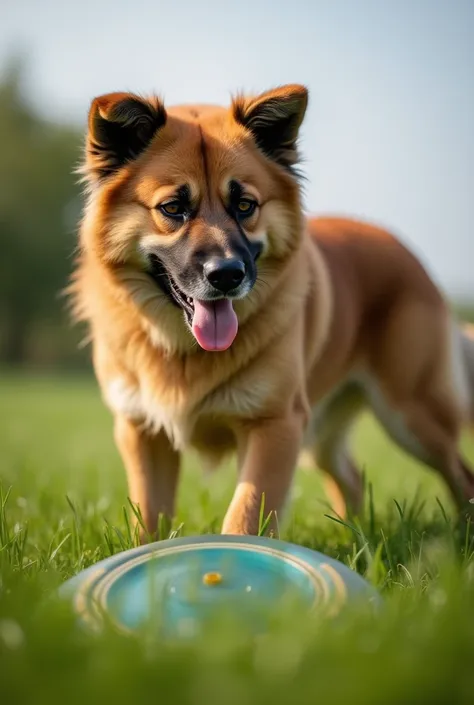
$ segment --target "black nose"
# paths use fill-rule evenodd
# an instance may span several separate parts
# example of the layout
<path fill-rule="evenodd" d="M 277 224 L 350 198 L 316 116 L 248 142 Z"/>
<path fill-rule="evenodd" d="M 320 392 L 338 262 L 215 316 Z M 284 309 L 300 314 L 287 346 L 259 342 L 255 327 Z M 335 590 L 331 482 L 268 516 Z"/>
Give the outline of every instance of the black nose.
<path fill-rule="evenodd" d="M 235 259 L 227 259 L 213 258 L 205 263 L 204 268 L 205 275 L 211 285 L 223 293 L 227 293 L 240 285 L 244 278 L 245 274 L 245 266 L 242 261 Z"/>

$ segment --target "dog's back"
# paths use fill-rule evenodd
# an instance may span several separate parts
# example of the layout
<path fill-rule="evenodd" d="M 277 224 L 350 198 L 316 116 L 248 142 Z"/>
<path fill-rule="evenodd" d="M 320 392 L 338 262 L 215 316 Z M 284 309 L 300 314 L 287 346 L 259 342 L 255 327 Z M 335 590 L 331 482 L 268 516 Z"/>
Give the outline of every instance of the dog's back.
<path fill-rule="evenodd" d="M 472 327 L 462 333 L 440 291 L 419 260 L 391 233 L 366 223 L 342 218 L 314 218 L 309 223 L 310 237 L 322 255 L 331 282 L 332 320 L 325 348 L 321 356 L 314 360 L 308 380 L 308 393 L 313 405 L 313 415 L 305 451 L 312 450 L 315 462 L 331 476 L 348 504 L 355 510 L 359 509 L 363 493 L 361 476 L 347 451 L 346 435 L 361 409 L 369 407 L 392 439 L 403 449 L 424 463 L 441 472 L 461 503 L 474 494 L 474 480 L 456 449 L 459 431 L 469 412 L 474 396 L 474 339 Z"/>

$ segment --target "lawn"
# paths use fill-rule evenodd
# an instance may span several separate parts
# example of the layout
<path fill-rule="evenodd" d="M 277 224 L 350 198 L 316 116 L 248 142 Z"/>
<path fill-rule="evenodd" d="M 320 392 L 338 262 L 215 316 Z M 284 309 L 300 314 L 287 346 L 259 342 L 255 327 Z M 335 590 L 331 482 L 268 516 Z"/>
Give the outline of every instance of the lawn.
<path fill-rule="evenodd" d="M 102 405 L 95 383 L 88 377 L 53 377 L 3 374 L 0 379 L 0 703 L 7 705 L 70 703 L 172 702 L 181 705 L 219 702 L 228 705 L 254 703 L 363 703 L 474 703 L 474 681 L 470 675 L 474 647 L 474 532 L 454 520 L 451 503 L 439 479 L 395 449 L 368 417 L 361 420 L 354 433 L 356 456 L 366 472 L 369 500 L 366 515 L 348 527 L 331 520 L 318 474 L 299 469 L 288 519 L 281 528 L 281 538 L 312 547 L 346 563 L 379 588 L 385 600 L 381 613 L 351 607 L 333 621 L 304 618 L 296 612 L 281 610 L 267 636 L 255 641 L 231 615 L 199 642 L 167 644 L 146 636 L 128 637 L 107 632 L 93 636 L 80 630 L 66 607 L 50 599 L 57 585 L 83 568 L 133 544 L 124 514 L 127 503 L 125 476 L 112 440 L 110 415 Z M 208 477 L 201 474 L 195 457 L 186 458 L 174 530 L 179 535 L 217 532 L 236 480 L 233 464 Z M 465 453 L 474 461 L 474 444 L 467 436 L 463 442 Z"/>

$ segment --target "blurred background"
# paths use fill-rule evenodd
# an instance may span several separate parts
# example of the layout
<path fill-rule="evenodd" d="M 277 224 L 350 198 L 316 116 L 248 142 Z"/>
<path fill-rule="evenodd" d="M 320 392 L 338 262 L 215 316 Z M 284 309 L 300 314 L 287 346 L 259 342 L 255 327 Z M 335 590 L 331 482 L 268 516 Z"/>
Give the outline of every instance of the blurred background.
<path fill-rule="evenodd" d="M 89 102 L 95 95 L 117 89 L 160 93 L 168 103 L 199 101 L 226 103 L 235 90 L 259 91 L 284 82 L 304 82 L 310 89 L 310 105 L 302 135 L 306 178 L 305 204 L 308 212 L 348 214 L 368 218 L 394 230 L 418 254 L 453 303 L 467 317 L 474 301 L 474 74 L 474 2 L 470 0 L 291 0 L 242 0 L 238 3 L 183 0 L 173 3 L 156 0 L 112 1 L 2 0 L 0 16 L 0 365 L 41 370 L 88 369 L 89 352 L 78 349 L 81 333 L 70 327 L 61 293 L 71 269 L 82 202 L 72 171 L 80 158 Z"/>

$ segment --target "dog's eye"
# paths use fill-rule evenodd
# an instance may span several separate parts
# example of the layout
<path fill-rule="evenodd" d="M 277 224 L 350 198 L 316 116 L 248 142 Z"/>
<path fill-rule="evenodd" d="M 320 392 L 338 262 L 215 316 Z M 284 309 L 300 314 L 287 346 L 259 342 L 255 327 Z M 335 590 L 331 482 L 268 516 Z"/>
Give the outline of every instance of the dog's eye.
<path fill-rule="evenodd" d="M 186 214 L 186 210 L 184 205 L 178 200 L 174 200 L 160 205 L 159 210 L 165 215 L 174 218 L 182 218 Z"/>
<path fill-rule="evenodd" d="M 257 206 L 257 204 L 255 201 L 245 198 L 243 198 L 238 201 L 237 206 L 237 212 L 239 216 L 244 217 L 250 217 L 254 213 Z"/>

